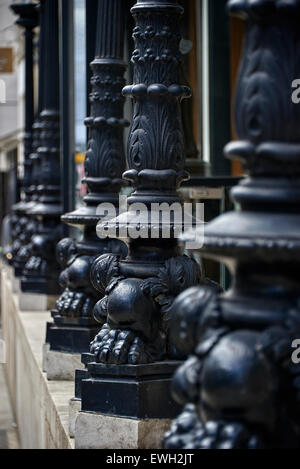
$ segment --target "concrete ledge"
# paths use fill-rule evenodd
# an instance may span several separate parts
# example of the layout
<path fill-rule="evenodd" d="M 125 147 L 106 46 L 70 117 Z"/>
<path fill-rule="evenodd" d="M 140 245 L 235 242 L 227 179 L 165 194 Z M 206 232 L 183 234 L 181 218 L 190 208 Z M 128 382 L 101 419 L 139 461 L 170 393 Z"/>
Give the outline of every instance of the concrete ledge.
<path fill-rule="evenodd" d="M 61 352 L 53 351 L 49 350 L 49 345 L 47 351 L 47 345 L 49 344 L 44 344 L 44 350 L 45 356 L 43 362 L 45 367 L 44 370 L 46 372 L 48 381 L 49 380 L 72 381 L 74 384 L 75 378 L 75 369 L 84 369 L 84 365 L 81 362 L 81 354 L 72 354 Z"/>
<path fill-rule="evenodd" d="M 20 289 L 20 279 L 16 277 L 12 274 L 11 283 L 12 281 L 12 287 L 13 293 L 18 293 L 19 295 Z"/>
<path fill-rule="evenodd" d="M 20 279 L 15 276 L 13 267 L 7 264 L 2 260 L 1 259 L 0 265 L 0 269 L 4 271 L 6 274 L 7 279 L 11 282 L 12 289 L 13 293 L 18 293 L 19 295 L 20 289 L 20 283 L 21 285 Z"/>
<path fill-rule="evenodd" d="M 171 422 L 170 420 L 160 420 L 156 419 L 150 420 L 142 420 L 114 417 L 98 414 L 84 412 L 80 412 L 77 417 L 75 425 L 75 449 L 161 449 L 164 435 L 169 429 Z"/>
<path fill-rule="evenodd" d="M 75 426 L 77 417 L 81 410 L 81 399 L 73 398 L 69 401 L 69 436 L 72 438 L 76 437 L 75 436 Z"/>
<path fill-rule="evenodd" d="M 18 306 L 20 311 L 28 311 L 32 312 L 37 311 L 48 311 L 54 308 L 58 297 L 57 296 L 32 293 L 25 293 L 20 290 L 18 297 Z"/>
<path fill-rule="evenodd" d="M 11 282 L 14 276 L 14 271 L 13 267 L 6 263 L 4 262 L 6 261 L 1 260 L 1 268 L 3 268 L 7 274 L 8 279 L 9 279 Z"/>
<path fill-rule="evenodd" d="M 47 353 L 50 349 L 50 345 L 48 343 L 44 343 L 43 346 L 43 352 L 42 367 L 42 371 L 46 373 L 46 363 Z"/>
<path fill-rule="evenodd" d="M 4 367 L 19 431 L 21 447 L 25 449 L 72 449 L 73 445 L 68 435 L 69 401 L 74 394 L 74 383 L 66 381 L 47 381 L 46 375 L 42 369 L 43 356 L 42 351 L 46 330 L 46 324 L 50 317 L 49 313 L 44 311 L 28 312 L 20 312 L 18 308 L 18 297 L 12 293 L 12 286 L 5 269 L 1 269 L 1 284 L 3 335 L 6 345 L 6 363 Z"/>

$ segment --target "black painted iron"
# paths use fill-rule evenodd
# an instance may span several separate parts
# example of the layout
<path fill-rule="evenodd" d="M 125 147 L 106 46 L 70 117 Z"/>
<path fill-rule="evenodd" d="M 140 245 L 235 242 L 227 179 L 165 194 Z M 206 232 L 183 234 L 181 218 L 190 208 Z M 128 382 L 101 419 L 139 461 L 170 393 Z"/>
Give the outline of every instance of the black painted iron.
<path fill-rule="evenodd" d="M 33 73 L 33 49 L 34 29 L 38 23 L 37 3 L 29 2 L 19 2 L 11 4 L 11 8 L 18 17 L 16 23 L 24 29 L 25 45 L 25 106 L 24 151 L 24 175 L 21 184 L 21 201 L 13 206 L 14 214 L 16 218 L 13 221 L 13 228 L 12 232 L 13 238 L 12 251 L 11 249 L 12 259 L 12 264 L 14 268 L 16 277 L 20 276 L 25 265 L 23 248 L 29 241 L 31 233 L 31 227 L 28 228 L 29 221 L 27 212 L 31 206 L 31 194 L 30 189 L 32 178 L 32 164 L 30 159 L 30 155 L 32 151 L 33 137 L 34 103 L 34 97 L 33 90 L 34 86 Z"/>
<path fill-rule="evenodd" d="M 155 225 L 146 217 L 142 223 L 136 213 L 134 204 L 142 202 L 150 209 L 151 203 L 182 204 L 177 189 L 182 181 L 189 178 L 184 169 L 184 144 L 180 103 L 182 99 L 190 96 L 190 88 L 179 84 L 180 59 L 179 44 L 180 40 L 179 25 L 183 10 L 177 1 L 138 0 L 131 10 L 136 23 L 133 33 L 135 48 L 132 57 L 134 72 L 134 84 L 123 89 L 123 95 L 132 97 L 134 104 L 133 120 L 129 136 L 127 156 L 128 170 L 122 176 L 133 184 L 135 190 L 128 200 L 129 210 L 115 219 L 105 222 L 98 226 L 98 235 L 118 237 L 127 243 L 129 252 L 125 260 L 112 255 L 105 255 L 96 260 L 92 269 L 91 278 L 95 287 L 103 298 L 95 305 L 94 314 L 102 327 L 90 348 L 98 363 L 121 365 L 139 365 L 166 359 L 172 356 L 168 341 L 169 310 L 174 298 L 185 288 L 199 283 L 201 275 L 199 266 L 193 260 L 183 255 L 173 231 L 174 225 L 171 221 L 171 239 L 163 239 L 161 223 Z M 120 233 L 125 227 L 126 231 L 140 229 L 148 234 L 148 239 L 129 237 Z M 101 376 L 101 364 L 98 369 Z"/>
<path fill-rule="evenodd" d="M 298 1 L 283 2 L 279 0 L 239 1 L 229 0 L 228 5 L 229 11 L 244 18 L 246 22 L 246 33 L 243 57 L 236 91 L 235 114 L 236 131 L 240 140 L 226 145 L 225 154 L 230 158 L 239 158 L 250 175 L 232 190 L 233 199 L 240 204 L 241 211 L 227 213 L 209 224 L 205 231 L 204 246 L 201 252 L 204 256 L 223 261 L 228 265 L 233 276 L 231 289 L 220 296 L 210 289 L 196 288 L 186 291 L 177 298 L 173 306 L 171 332 L 174 343 L 190 357 L 176 372 L 173 382 L 173 394 L 179 403 L 186 406 L 183 412 L 175 421 L 165 439 L 165 448 L 213 448 L 299 448 L 300 440 L 299 389 L 300 365 L 292 357 L 295 350 L 293 341 L 300 338 L 299 287 L 299 250 L 300 244 L 299 191 L 300 107 L 292 101 L 292 81 L 300 75 L 298 53 L 300 41 L 299 23 L 300 5 Z"/>
<path fill-rule="evenodd" d="M 34 216 L 29 213 L 37 202 L 39 197 L 38 188 L 40 180 L 41 160 L 37 150 L 41 145 L 40 137 L 42 128 L 40 119 L 41 113 L 43 109 L 45 81 L 44 53 L 45 47 L 45 34 L 44 19 L 45 15 L 44 10 L 44 4 L 41 0 L 36 6 L 39 16 L 38 65 L 39 69 L 38 86 L 38 99 L 37 114 L 32 128 L 33 134 L 32 151 L 29 156 L 31 164 L 31 184 L 28 189 L 31 199 L 26 213 L 28 222 L 23 232 L 24 241 L 18 254 L 20 262 L 18 275 L 22 277 L 24 273 L 25 266 L 32 256 L 32 238 L 38 231 L 39 222 Z"/>
<path fill-rule="evenodd" d="M 60 217 L 62 213 L 61 200 L 60 161 L 59 99 L 59 62 L 58 39 L 58 0 L 42 0 L 42 6 L 43 48 L 40 52 L 43 56 L 43 78 L 46 82 L 43 88 L 43 107 L 39 117 L 38 129 L 39 133 L 39 146 L 36 151 L 37 155 L 36 162 L 36 201 L 33 207 L 28 211 L 29 215 L 37 220 L 37 229 L 31 239 L 30 252 L 30 257 L 25 266 L 21 283 L 21 287 L 24 292 L 56 294 L 60 291 L 57 281 L 59 266 L 55 259 L 55 245 L 62 236 L 62 228 L 60 222 Z"/>
<path fill-rule="evenodd" d="M 86 380 L 90 378 L 90 375 L 88 369 L 88 364 L 94 362 L 94 355 L 93 355 L 89 353 L 83 353 L 81 356 L 81 361 L 84 366 L 84 369 L 79 369 L 75 371 L 75 399 L 79 400 L 80 401 L 82 397 L 82 384 L 83 380 Z"/>
<path fill-rule="evenodd" d="M 60 71 L 60 112 L 61 116 L 60 123 L 61 145 L 62 165 L 61 163 L 62 183 L 62 204 L 64 213 L 71 211 L 75 205 L 75 183 L 76 175 L 74 158 L 69 156 L 73 154 L 75 146 L 75 114 L 76 98 L 74 98 L 75 83 L 74 74 L 74 53 L 74 32 L 75 26 L 74 21 L 74 17 L 76 6 L 73 2 L 66 2 L 60 1 L 59 8 L 59 41 Z M 63 237 L 68 237 L 70 230 L 67 225 L 62 224 L 63 230 Z M 87 5 L 89 0 L 85 0 Z M 68 88 L 68 92 L 64 91 Z"/>
<path fill-rule="evenodd" d="M 84 198 L 85 206 L 63 216 L 62 220 L 69 225 L 80 228 L 83 234 L 81 240 L 64 239 L 57 245 L 57 258 L 63 270 L 58 281 L 64 290 L 52 312 L 54 323 L 48 324 L 46 342 L 50 343 L 50 349 L 74 353 L 88 352 L 91 341 L 99 330 L 100 326 L 93 317 L 92 312 L 99 296 L 88 278 L 92 262 L 102 253 L 113 253 L 121 257 L 127 254 L 126 244 L 118 240 L 99 239 L 96 234 L 96 225 L 103 217 L 97 209 L 100 204 L 113 204 L 117 210 L 119 203 L 118 195 L 122 185 L 121 175 L 125 165 L 123 138 L 123 129 L 129 124 L 123 117 L 124 99 L 121 92 L 125 82 L 123 77 L 126 67 L 123 60 L 125 17 L 125 3 L 121 0 L 99 0 L 98 13 L 98 21 L 92 23 L 97 27 L 96 56 L 91 65 L 92 71 L 90 101 L 91 117 L 86 118 L 85 123 L 89 131 L 87 152 L 85 162 L 85 178 L 82 182 L 88 186 L 88 193 Z M 89 29 L 87 37 L 93 39 L 94 35 Z M 97 13 L 94 8 L 92 13 L 94 17 Z"/>
<path fill-rule="evenodd" d="M 181 407 L 172 400 L 170 389 L 173 374 L 180 362 L 175 361 L 133 366 L 129 365 L 102 365 L 91 361 L 87 363 L 87 370 L 82 372 L 86 374 L 81 375 L 81 410 L 84 412 L 95 412 L 107 415 L 140 419 L 153 419 L 174 418 Z"/>

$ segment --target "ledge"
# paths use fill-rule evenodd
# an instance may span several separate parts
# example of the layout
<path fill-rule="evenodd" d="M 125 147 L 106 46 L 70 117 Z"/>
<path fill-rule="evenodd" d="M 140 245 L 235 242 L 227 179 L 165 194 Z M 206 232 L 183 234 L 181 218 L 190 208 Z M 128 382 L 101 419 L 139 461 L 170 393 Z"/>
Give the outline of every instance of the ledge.
<path fill-rule="evenodd" d="M 1 291 L 3 334 L 6 346 L 6 363 L 4 367 L 13 406 L 19 430 L 21 448 L 26 449 L 72 449 L 74 445 L 68 434 L 69 400 L 74 396 L 74 382 L 66 381 L 47 381 L 46 375 L 43 371 L 43 345 L 45 341 L 46 325 L 50 318 L 49 312 L 32 312 L 20 311 L 18 307 L 18 296 L 12 292 L 12 284 L 6 268 L 1 266 Z"/>

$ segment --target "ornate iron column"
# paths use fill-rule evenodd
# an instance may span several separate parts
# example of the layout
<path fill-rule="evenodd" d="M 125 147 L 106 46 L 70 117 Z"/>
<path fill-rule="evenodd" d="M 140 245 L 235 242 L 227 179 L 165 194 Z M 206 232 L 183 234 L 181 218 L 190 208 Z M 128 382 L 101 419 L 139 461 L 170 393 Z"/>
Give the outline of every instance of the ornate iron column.
<path fill-rule="evenodd" d="M 125 166 L 123 128 L 129 124 L 123 117 L 124 98 L 121 93 L 125 81 L 123 76 L 126 68 L 123 58 L 124 50 L 125 4 L 123 0 L 99 0 L 98 12 L 96 48 L 95 58 L 91 64 L 92 71 L 90 101 L 91 116 L 85 119 L 85 124 L 88 128 L 88 148 L 85 161 L 85 178 L 82 182 L 88 186 L 88 192 L 84 199 L 85 205 L 74 212 L 63 215 L 62 220 L 66 223 L 82 230 L 82 240 L 64 239 L 57 246 L 57 257 L 62 269 L 59 280 L 60 284 L 64 290 L 52 312 L 54 322 L 48 324 L 46 342 L 50 344 L 50 350 L 77 353 L 87 352 L 91 341 L 99 330 L 99 325 L 93 317 L 92 312 L 99 295 L 90 283 L 89 274 L 92 263 L 101 253 L 114 253 L 123 257 L 127 252 L 126 245 L 120 240 L 98 239 L 96 232 L 96 225 L 102 219 L 97 210 L 100 204 L 112 204 L 117 208 L 119 204 L 118 196 L 122 183 L 121 176 Z M 93 15 L 97 15 L 97 9 L 93 9 Z M 89 35 L 94 36 L 90 30 Z"/>
<path fill-rule="evenodd" d="M 300 246 L 299 187 L 300 163 L 300 107 L 292 101 L 292 81 L 300 77 L 299 58 L 300 34 L 299 30 L 300 6 L 298 1 L 239 1 L 229 0 L 228 5 L 230 13 L 244 17 L 246 24 L 246 33 L 243 57 L 236 93 L 235 112 L 236 131 L 240 140 L 229 144 L 224 153 L 230 158 L 240 158 L 250 176 L 231 191 L 233 199 L 240 204 L 241 210 L 223 215 L 210 223 L 205 232 L 203 255 L 226 262 L 233 275 L 232 287 L 226 294 L 217 295 L 209 289 L 199 288 L 186 291 L 175 302 L 172 313 L 172 337 L 177 346 L 192 356 L 176 372 L 173 383 L 173 394 L 186 408 L 173 424 L 164 444 L 169 448 L 300 448 L 299 377 L 300 372 L 297 348 L 300 336 L 299 283 Z"/>
<path fill-rule="evenodd" d="M 151 204 L 166 204 L 167 209 L 174 203 L 181 209 L 181 202 L 176 189 L 188 176 L 184 169 L 184 149 L 180 102 L 184 98 L 190 96 L 190 88 L 179 84 L 180 39 L 179 26 L 183 9 L 176 1 L 138 0 L 131 10 L 136 23 L 133 33 L 135 48 L 132 58 L 134 69 L 134 84 L 123 89 L 123 95 L 132 97 L 134 105 L 133 120 L 128 141 L 127 158 L 128 168 L 123 177 L 134 185 L 135 191 L 128 200 L 129 210 L 117 218 L 98 225 L 98 235 L 116 237 L 127 242 L 129 253 L 124 260 L 115 255 L 103 255 L 96 260 L 92 268 L 91 278 L 102 299 L 95 305 L 94 316 L 102 327 L 91 346 L 91 355 L 83 358 L 92 362 L 88 366 L 91 378 L 82 382 L 82 410 L 108 413 L 112 407 L 117 415 L 141 418 L 168 418 L 176 412 L 176 407 L 169 397 L 169 384 L 172 373 L 178 363 L 167 361 L 173 355 L 168 339 L 169 310 L 176 295 L 186 288 L 199 283 L 201 275 L 199 266 L 181 251 L 174 232 L 175 220 L 169 221 L 170 237 L 164 240 L 162 221 L 152 222 L 150 214 Z M 120 396 L 132 393 L 126 405 Z M 141 393 L 145 396 L 153 393 L 150 399 L 140 399 Z M 153 379 L 150 384 L 148 379 L 151 372 Z M 108 376 L 118 376 L 117 382 Z M 102 397 L 108 392 L 109 400 Z M 141 204 L 146 208 L 141 214 Z"/>
<path fill-rule="evenodd" d="M 21 285 L 23 290 L 37 293 L 56 294 L 59 290 L 57 279 L 59 266 L 55 259 L 55 245 L 62 236 L 60 217 L 62 212 L 60 188 L 60 146 L 59 123 L 59 62 L 58 39 L 58 0 L 43 0 L 43 35 L 44 47 L 43 68 L 44 66 L 43 77 L 46 81 L 43 91 L 43 109 L 40 115 L 40 145 L 37 149 L 39 173 L 36 205 L 27 213 L 38 220 L 37 233 L 32 237 L 31 246 L 31 256 L 25 267 Z"/>
<path fill-rule="evenodd" d="M 16 23 L 24 28 L 25 46 L 25 105 L 24 164 L 24 174 L 22 182 L 22 192 L 21 201 L 13 207 L 14 212 L 18 219 L 15 229 L 15 237 L 12 248 L 13 262 L 16 277 L 20 276 L 25 265 L 20 256 L 20 251 L 27 239 L 25 233 L 29 221 L 26 213 L 31 205 L 31 193 L 30 193 L 32 166 L 30 156 L 32 149 L 32 142 L 33 138 L 32 129 L 34 117 L 34 93 L 33 64 L 33 49 L 34 29 L 38 23 L 38 15 L 35 3 L 27 2 L 20 2 L 11 4 L 11 8 L 18 17 Z"/>

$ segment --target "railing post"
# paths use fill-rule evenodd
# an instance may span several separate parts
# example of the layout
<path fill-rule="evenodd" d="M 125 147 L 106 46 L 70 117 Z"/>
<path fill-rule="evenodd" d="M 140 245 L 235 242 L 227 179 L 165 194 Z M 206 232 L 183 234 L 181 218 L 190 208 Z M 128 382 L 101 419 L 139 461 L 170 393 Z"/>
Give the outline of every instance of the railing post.
<path fill-rule="evenodd" d="M 132 58 L 134 69 L 134 85 L 124 87 L 123 95 L 132 97 L 134 104 L 133 120 L 128 141 L 127 157 L 128 169 L 122 176 L 134 185 L 135 190 L 128 200 L 129 210 L 118 218 L 99 225 L 98 234 L 104 236 L 116 233 L 128 243 L 129 253 L 125 261 L 102 256 L 95 264 L 92 279 L 100 292 L 112 282 L 115 286 L 108 289 L 107 296 L 96 309 L 99 321 L 104 323 L 102 331 L 91 348 L 101 363 L 132 364 L 150 363 L 168 357 L 167 331 L 168 327 L 168 310 L 175 296 L 184 289 L 199 282 L 200 276 L 198 265 L 182 254 L 174 234 L 175 222 L 170 221 L 170 239 L 164 239 L 162 222 L 153 223 L 146 213 L 137 215 L 136 204 L 142 204 L 150 214 L 151 204 L 165 204 L 169 207 L 174 204 L 181 209 L 181 200 L 176 190 L 182 181 L 189 177 L 184 170 L 184 148 L 180 104 L 181 99 L 190 96 L 190 88 L 179 84 L 179 23 L 183 10 L 176 1 L 144 1 L 140 0 L 131 10 L 136 22 L 133 33 L 135 48 Z M 116 267 L 106 276 L 107 267 L 112 261 Z M 124 353 L 119 354 L 121 329 Z M 129 236 L 132 231 L 144 232 L 135 236 Z M 126 327 L 121 326 L 126 316 Z"/>
<path fill-rule="evenodd" d="M 166 448 L 206 449 L 211 448 L 227 449 L 266 448 L 298 448 L 300 425 L 299 402 L 299 371 L 300 305 L 299 290 L 300 244 L 299 187 L 300 165 L 300 108 L 296 90 L 292 89 L 293 81 L 300 78 L 299 52 L 300 42 L 299 22 L 300 16 L 299 2 L 230 0 L 228 6 L 230 13 L 246 19 L 246 33 L 242 63 L 236 90 L 235 111 L 236 132 L 240 140 L 231 143 L 224 149 L 227 157 L 240 159 L 250 176 L 232 190 L 233 199 L 240 204 L 241 210 L 223 215 L 207 225 L 202 255 L 226 262 L 233 276 L 231 289 L 221 296 L 208 289 L 198 288 L 186 291 L 176 299 L 172 312 L 172 337 L 175 345 L 191 357 L 176 372 L 173 382 L 173 395 L 186 408 L 173 424 L 165 442 Z"/>
<path fill-rule="evenodd" d="M 131 10 L 136 23 L 133 33 L 135 48 L 132 57 L 134 72 L 134 84 L 123 88 L 123 95 L 132 97 L 134 103 L 133 118 L 127 148 L 127 170 L 122 177 L 133 184 L 134 192 L 128 199 L 128 211 L 115 218 L 101 222 L 96 229 L 99 236 L 121 239 L 127 243 L 129 252 L 124 260 L 113 254 L 102 255 L 94 262 L 91 273 L 92 282 L 99 293 L 99 300 L 94 309 L 94 316 L 102 327 L 91 346 L 91 354 L 84 357 L 90 375 L 89 379 L 83 380 L 81 388 L 82 410 L 76 432 L 76 441 L 80 445 L 80 430 L 82 421 L 89 418 L 88 412 L 97 412 L 102 415 L 114 413 L 118 417 L 129 417 L 133 433 L 138 435 L 137 447 L 145 443 L 138 433 L 144 424 L 149 429 L 148 444 L 158 444 L 168 419 L 176 414 L 178 408 L 170 398 L 169 388 L 171 376 L 179 362 L 167 360 L 174 357 L 168 339 L 168 324 L 169 310 L 175 296 L 187 287 L 198 284 L 201 276 L 199 265 L 184 254 L 178 246 L 175 231 L 176 222 L 169 219 L 167 223 L 170 233 L 168 239 L 164 238 L 164 220 L 151 221 L 150 211 L 152 204 L 165 204 L 167 214 L 171 205 L 181 212 L 182 202 L 177 192 L 180 183 L 189 177 L 184 170 L 185 155 L 180 103 L 182 98 L 190 96 L 190 88 L 179 84 L 179 64 L 180 20 L 183 10 L 177 1 L 138 0 Z M 154 432 L 152 419 L 162 419 Z M 111 444 L 119 444 L 119 435 L 114 435 L 115 441 Z M 122 445 L 126 442 L 130 435 L 125 435 Z M 101 445 L 101 435 L 97 444 Z"/>
<path fill-rule="evenodd" d="M 123 118 L 124 99 L 121 93 L 125 84 L 124 75 L 126 67 L 123 59 L 124 49 L 125 5 L 124 0 L 99 0 L 98 11 L 98 21 L 94 22 L 97 32 L 95 58 L 91 64 L 92 71 L 90 101 L 91 116 L 84 120 L 88 130 L 88 146 L 85 162 L 85 177 L 82 183 L 87 185 L 88 192 L 84 199 L 85 205 L 74 212 L 63 215 L 62 220 L 69 225 L 79 228 L 82 232 L 82 238 L 78 241 L 71 239 L 64 239 L 57 245 L 57 257 L 62 269 L 59 280 L 64 290 L 52 312 L 54 322 L 48 324 L 46 342 L 50 344 L 48 376 L 51 376 L 50 356 L 52 350 L 78 354 L 89 351 L 90 342 L 94 338 L 100 327 L 91 314 L 99 296 L 90 282 L 90 268 L 94 260 L 102 253 L 112 252 L 123 257 L 127 252 L 126 245 L 120 240 L 98 239 L 95 227 L 102 217 L 98 207 L 102 204 L 109 204 L 117 209 L 119 202 L 119 193 L 122 183 L 121 178 L 125 165 L 123 134 L 124 127 L 130 124 Z M 93 16 L 97 15 L 97 8 L 93 8 Z M 94 37 L 93 32 L 89 30 L 89 37 Z"/>
<path fill-rule="evenodd" d="M 12 3 L 11 8 L 18 17 L 16 23 L 24 28 L 25 46 L 25 95 L 24 156 L 24 174 L 21 186 L 22 192 L 21 201 L 13 207 L 14 213 L 17 217 L 17 225 L 14 230 L 18 235 L 14 240 L 12 248 L 13 257 L 12 261 L 15 271 L 15 275 L 19 278 L 25 265 L 22 258 L 21 250 L 27 238 L 25 233 L 29 220 L 26 213 L 30 206 L 31 197 L 30 190 L 32 174 L 32 166 L 30 156 L 32 149 L 34 110 L 34 101 L 33 56 L 33 49 L 34 29 L 38 23 L 38 15 L 35 3 L 22 2 Z"/>
<path fill-rule="evenodd" d="M 37 233 L 39 221 L 29 213 L 30 211 L 38 201 L 38 187 L 40 179 L 40 157 L 37 152 L 40 145 L 41 123 L 39 118 L 43 108 L 44 88 L 45 84 L 44 77 L 44 50 L 45 46 L 44 35 L 44 4 L 41 0 L 36 6 L 39 17 L 39 29 L 38 52 L 38 67 L 39 71 L 38 82 L 38 91 L 37 114 L 36 114 L 32 129 L 33 136 L 32 145 L 32 150 L 29 156 L 31 164 L 31 176 L 30 185 L 28 189 L 28 193 L 30 197 L 30 202 L 28 202 L 26 213 L 28 221 L 23 231 L 23 240 L 22 245 L 18 253 L 18 259 L 20 263 L 20 275 L 22 278 L 26 264 L 31 257 L 31 253 L 32 243 L 31 245 L 32 236 Z"/>
<path fill-rule="evenodd" d="M 27 213 L 38 221 L 38 227 L 31 240 L 31 256 L 27 262 L 24 270 L 21 285 L 23 291 L 53 295 L 58 293 L 59 289 L 57 279 L 59 265 L 55 260 L 55 245 L 62 236 L 60 217 L 62 213 L 61 200 L 60 159 L 59 105 L 59 61 L 58 38 L 58 0 L 42 0 L 43 22 L 43 47 L 40 51 L 43 55 L 42 62 L 43 70 L 39 70 L 44 79 L 43 96 L 43 106 L 39 117 L 40 123 L 40 131 L 39 146 L 36 151 L 39 161 L 36 173 L 36 183 L 37 199 L 35 204 Z"/>

